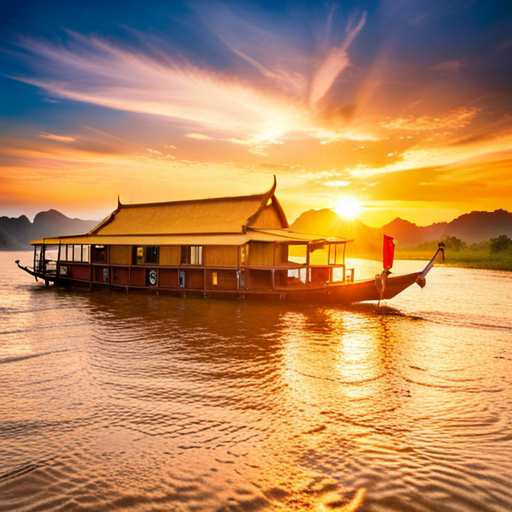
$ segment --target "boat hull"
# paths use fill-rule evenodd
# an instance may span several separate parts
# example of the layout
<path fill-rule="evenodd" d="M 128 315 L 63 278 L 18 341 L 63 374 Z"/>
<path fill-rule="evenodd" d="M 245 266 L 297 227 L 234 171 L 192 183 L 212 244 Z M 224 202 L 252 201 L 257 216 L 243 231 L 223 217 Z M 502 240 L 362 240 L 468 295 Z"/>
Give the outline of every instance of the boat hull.
<path fill-rule="evenodd" d="M 95 282 L 85 279 L 77 279 L 36 272 L 29 268 L 20 266 L 21 269 L 42 280 L 48 285 L 49 281 L 57 286 L 69 286 L 82 288 L 97 289 L 106 288 L 124 292 L 138 291 L 169 295 L 179 297 L 243 300 L 259 300 L 302 303 L 346 304 L 369 301 L 378 301 L 384 299 L 391 299 L 416 282 L 422 273 L 418 272 L 409 274 L 388 276 L 385 281 L 385 287 L 382 293 L 378 286 L 380 278 L 350 282 L 336 283 L 321 285 L 310 285 L 283 287 L 270 290 L 252 290 L 242 289 L 218 291 L 214 290 L 185 288 L 179 289 L 172 289 L 155 286 L 129 286 Z"/>
<path fill-rule="evenodd" d="M 422 272 L 416 272 L 411 274 L 399 275 L 387 278 L 385 288 L 382 296 L 376 285 L 375 279 L 356 281 L 352 283 L 345 283 L 333 284 L 322 287 L 311 287 L 308 289 L 288 291 L 284 292 L 285 297 L 282 299 L 290 302 L 315 302 L 341 304 L 346 304 L 369 301 L 378 301 L 384 299 L 391 299 L 416 282 Z"/>

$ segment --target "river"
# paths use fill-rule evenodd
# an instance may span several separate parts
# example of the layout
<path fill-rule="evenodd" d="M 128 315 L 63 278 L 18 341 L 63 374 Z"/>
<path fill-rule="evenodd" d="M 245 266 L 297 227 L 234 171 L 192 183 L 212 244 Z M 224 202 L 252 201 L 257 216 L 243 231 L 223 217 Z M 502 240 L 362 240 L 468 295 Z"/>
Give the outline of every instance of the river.
<path fill-rule="evenodd" d="M 16 267 L 13 260 L 31 263 L 30 252 L 0 254 L 0 510 L 5 511 L 77 510 L 82 511 L 278 511 L 317 510 L 385 512 L 512 511 L 512 273 L 441 267 L 434 267 L 423 290 L 416 286 L 384 304 L 363 304 L 344 307 L 185 299 L 134 293 L 46 288 Z M 380 270 L 377 262 L 355 261 L 357 277 Z M 397 261 L 394 270 L 399 273 L 423 268 L 423 262 Z"/>

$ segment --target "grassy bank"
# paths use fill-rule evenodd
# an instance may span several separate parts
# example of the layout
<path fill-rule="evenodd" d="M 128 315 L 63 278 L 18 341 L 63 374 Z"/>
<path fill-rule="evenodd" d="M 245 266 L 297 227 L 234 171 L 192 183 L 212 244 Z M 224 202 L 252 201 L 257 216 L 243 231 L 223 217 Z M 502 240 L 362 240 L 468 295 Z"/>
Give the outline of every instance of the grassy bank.
<path fill-rule="evenodd" d="M 443 265 L 448 266 L 485 269 L 508 271 L 512 271 L 512 251 L 503 251 L 493 254 L 488 250 L 484 249 L 478 250 L 474 250 L 467 248 L 459 250 L 450 250 L 448 248 L 445 252 L 446 259 Z M 429 260 L 434 255 L 433 251 L 410 249 L 399 250 L 398 247 L 395 256 L 396 259 Z"/>

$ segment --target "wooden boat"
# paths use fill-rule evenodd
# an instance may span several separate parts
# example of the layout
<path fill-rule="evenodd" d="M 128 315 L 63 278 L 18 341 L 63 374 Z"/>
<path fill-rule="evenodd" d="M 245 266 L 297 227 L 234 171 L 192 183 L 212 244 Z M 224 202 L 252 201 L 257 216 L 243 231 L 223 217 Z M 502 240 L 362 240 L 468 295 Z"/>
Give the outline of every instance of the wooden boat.
<path fill-rule="evenodd" d="M 346 245 L 353 240 L 341 238 L 291 232 L 282 207 L 275 195 L 276 179 L 267 193 L 257 195 L 159 203 L 119 205 L 113 213 L 87 234 L 52 237 L 30 242 L 34 247 L 33 267 L 24 266 L 16 262 L 21 269 L 49 284 L 94 288 L 107 287 L 124 291 L 143 290 L 176 295 L 182 297 L 257 299 L 308 303 L 313 302 L 346 304 L 356 302 L 390 299 L 413 284 L 425 285 L 425 278 L 438 256 L 444 254 L 441 246 L 431 262 L 421 271 L 403 275 L 390 275 L 389 266 L 373 279 L 355 280 L 355 270 L 345 266 Z"/>

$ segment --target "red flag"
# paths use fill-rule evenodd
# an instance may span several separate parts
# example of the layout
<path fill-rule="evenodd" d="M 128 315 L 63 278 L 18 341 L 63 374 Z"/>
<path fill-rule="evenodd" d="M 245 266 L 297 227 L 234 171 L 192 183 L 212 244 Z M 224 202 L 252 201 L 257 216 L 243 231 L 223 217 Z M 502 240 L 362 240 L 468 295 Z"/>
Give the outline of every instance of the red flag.
<path fill-rule="evenodd" d="M 383 263 L 384 269 L 391 269 L 393 265 L 394 253 L 395 245 L 393 241 L 393 237 L 388 236 L 384 234 L 383 251 Z"/>

